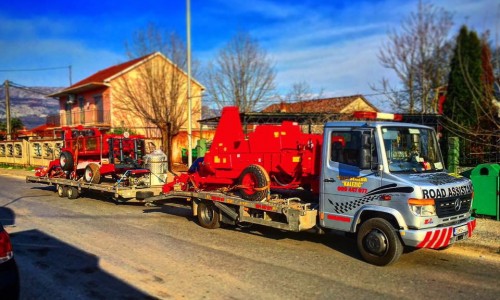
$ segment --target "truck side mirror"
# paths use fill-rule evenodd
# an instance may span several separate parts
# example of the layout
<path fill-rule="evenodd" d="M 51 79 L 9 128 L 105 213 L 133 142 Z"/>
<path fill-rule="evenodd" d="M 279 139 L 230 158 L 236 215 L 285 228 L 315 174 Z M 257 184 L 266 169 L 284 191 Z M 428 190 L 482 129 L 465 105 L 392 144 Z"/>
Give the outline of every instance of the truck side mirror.
<path fill-rule="evenodd" d="M 371 147 L 372 149 L 373 140 L 371 134 L 368 132 L 364 132 L 361 136 L 361 148 L 359 152 L 359 167 L 362 169 L 370 169 L 372 168 Z"/>
<path fill-rule="evenodd" d="M 360 164 L 359 167 L 362 169 L 371 169 L 371 150 L 369 147 L 368 149 L 364 147 L 360 150 L 360 156 L 359 160 Z"/>

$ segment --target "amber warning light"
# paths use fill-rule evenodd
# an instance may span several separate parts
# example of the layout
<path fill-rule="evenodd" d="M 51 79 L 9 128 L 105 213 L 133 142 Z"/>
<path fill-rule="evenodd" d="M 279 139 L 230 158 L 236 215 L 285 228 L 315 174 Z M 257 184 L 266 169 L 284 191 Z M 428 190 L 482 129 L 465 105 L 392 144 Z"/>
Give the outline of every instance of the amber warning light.
<path fill-rule="evenodd" d="M 385 113 L 375 112 L 361 111 L 357 111 L 353 113 L 354 118 L 360 119 L 381 120 L 385 120 L 402 121 L 403 116 L 400 114 Z"/>

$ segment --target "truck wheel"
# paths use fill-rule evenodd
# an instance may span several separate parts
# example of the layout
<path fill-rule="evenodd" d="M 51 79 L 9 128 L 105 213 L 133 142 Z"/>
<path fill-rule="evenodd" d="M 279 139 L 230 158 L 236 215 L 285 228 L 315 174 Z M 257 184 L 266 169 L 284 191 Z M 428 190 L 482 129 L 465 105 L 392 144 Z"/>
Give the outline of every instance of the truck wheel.
<path fill-rule="evenodd" d="M 197 214 L 199 223 L 202 227 L 210 229 L 215 229 L 220 227 L 220 223 L 219 218 L 220 216 L 218 211 L 214 204 L 209 202 L 204 201 L 200 201 L 197 208 Z"/>
<path fill-rule="evenodd" d="M 74 161 L 71 153 L 67 151 L 62 151 L 59 158 L 59 162 L 61 167 L 64 171 L 69 171 L 73 170 Z"/>
<path fill-rule="evenodd" d="M 365 260 L 370 263 L 379 266 L 383 266 L 388 265 L 397 261 L 403 251 L 403 246 L 399 238 L 399 236 L 396 230 L 387 220 L 380 218 L 373 218 L 364 222 L 361 226 L 357 235 L 357 243 L 358 249 Z"/>
<path fill-rule="evenodd" d="M 67 190 L 66 186 L 65 186 L 58 184 L 56 188 L 57 189 L 57 193 L 59 197 L 67 197 Z"/>
<path fill-rule="evenodd" d="M 84 172 L 84 180 L 89 183 L 100 183 L 101 180 L 100 169 L 99 165 L 94 163 L 91 163 L 87 165 Z"/>
<path fill-rule="evenodd" d="M 269 184 L 270 180 L 267 172 L 262 166 L 258 165 L 250 165 L 244 169 L 239 178 L 237 183 L 240 187 L 238 193 L 240 197 L 246 200 L 255 201 L 259 201 L 267 197 L 269 190 Z"/>
<path fill-rule="evenodd" d="M 67 188 L 67 195 L 68 199 L 77 199 L 79 195 L 78 189 L 75 187 L 72 186 Z"/>

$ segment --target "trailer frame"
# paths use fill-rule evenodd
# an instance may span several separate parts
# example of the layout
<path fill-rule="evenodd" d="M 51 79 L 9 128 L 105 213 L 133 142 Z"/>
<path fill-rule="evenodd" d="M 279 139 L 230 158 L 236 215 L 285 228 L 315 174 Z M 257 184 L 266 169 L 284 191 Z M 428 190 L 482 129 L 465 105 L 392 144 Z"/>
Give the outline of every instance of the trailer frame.
<path fill-rule="evenodd" d="M 76 199 L 83 191 L 95 191 L 107 194 L 111 194 L 112 199 L 117 202 L 126 202 L 132 200 L 144 201 L 145 198 L 160 194 L 162 187 L 160 186 L 149 186 L 137 185 L 123 186 L 118 182 L 110 183 L 112 182 L 92 183 L 86 182 L 83 180 L 76 181 L 71 179 L 42 177 L 32 176 L 26 176 L 26 183 L 38 183 L 56 186 L 57 191 L 60 197 L 66 196 L 71 199 Z M 141 196 L 138 197 L 138 191 Z"/>
<path fill-rule="evenodd" d="M 173 199 L 185 199 L 191 206 L 193 216 L 197 216 L 201 226 L 212 229 L 219 227 L 219 222 L 232 225 L 243 223 L 257 224 L 294 232 L 305 231 L 317 227 L 318 209 L 318 205 L 314 203 L 305 202 L 296 197 L 290 198 L 283 198 L 276 195 L 272 195 L 267 199 L 260 201 L 251 201 L 226 193 L 210 191 L 209 192 L 201 191 L 197 192 L 193 191 L 171 191 L 157 196 L 147 198 L 145 201 L 147 206 L 168 205 L 168 200 Z M 200 203 L 204 209 L 212 210 L 211 214 L 215 213 L 218 220 L 213 221 L 217 224 L 210 225 L 203 219 L 204 215 L 200 216 Z"/>

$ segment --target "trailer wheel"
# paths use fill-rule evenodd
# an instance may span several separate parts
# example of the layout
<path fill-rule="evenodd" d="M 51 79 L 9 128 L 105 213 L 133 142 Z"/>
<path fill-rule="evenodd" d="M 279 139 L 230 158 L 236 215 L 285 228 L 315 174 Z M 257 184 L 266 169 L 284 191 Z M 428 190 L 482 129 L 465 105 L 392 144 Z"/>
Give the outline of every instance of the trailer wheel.
<path fill-rule="evenodd" d="M 71 171 L 73 168 L 74 162 L 73 157 L 71 153 L 67 151 L 62 151 L 59 158 L 59 162 L 61 167 L 64 171 Z"/>
<path fill-rule="evenodd" d="M 220 222 L 219 220 L 220 216 L 218 210 L 213 203 L 204 201 L 200 201 L 200 203 L 198 203 L 197 212 L 198 220 L 200 225 L 205 228 L 211 229 L 215 229 L 220 227 Z"/>
<path fill-rule="evenodd" d="M 84 172 L 84 180 L 89 183 L 100 183 L 101 179 L 100 168 L 98 164 L 94 163 L 91 163 L 87 165 Z"/>
<path fill-rule="evenodd" d="M 361 226 L 357 235 L 357 246 L 363 258 L 368 262 L 375 265 L 382 266 L 391 264 L 398 260 L 403 251 L 403 246 L 399 238 L 399 236 L 396 230 L 387 220 L 380 218 L 373 218 L 364 222 Z"/>
<path fill-rule="evenodd" d="M 67 195 L 68 199 L 77 199 L 79 195 L 78 189 L 75 187 L 72 186 L 67 188 Z"/>
<path fill-rule="evenodd" d="M 263 199 L 268 195 L 269 191 L 269 181 L 270 183 L 269 175 L 263 167 L 259 165 L 250 165 L 244 169 L 238 179 L 238 184 L 241 188 L 237 191 L 240 197 L 246 200 L 255 201 L 259 201 Z"/>
<path fill-rule="evenodd" d="M 58 184 L 56 188 L 57 189 L 57 193 L 59 197 L 67 197 L 67 187 L 62 185 Z"/>
<path fill-rule="evenodd" d="M 136 193 L 136 199 L 139 200 L 143 200 L 147 198 L 155 196 L 153 191 L 139 191 L 137 192 Z"/>

